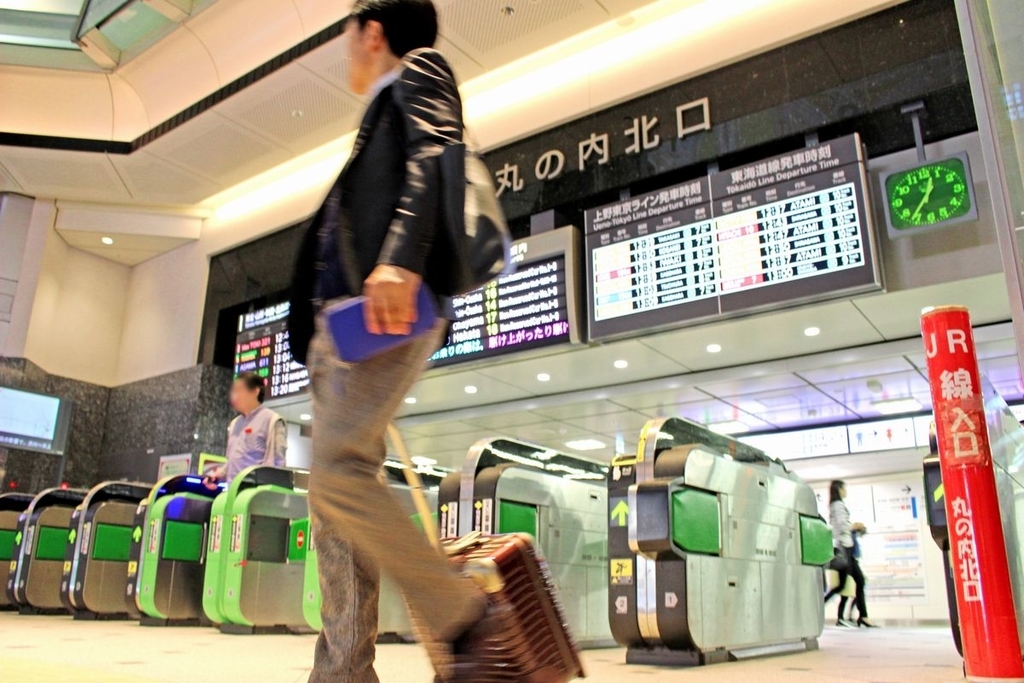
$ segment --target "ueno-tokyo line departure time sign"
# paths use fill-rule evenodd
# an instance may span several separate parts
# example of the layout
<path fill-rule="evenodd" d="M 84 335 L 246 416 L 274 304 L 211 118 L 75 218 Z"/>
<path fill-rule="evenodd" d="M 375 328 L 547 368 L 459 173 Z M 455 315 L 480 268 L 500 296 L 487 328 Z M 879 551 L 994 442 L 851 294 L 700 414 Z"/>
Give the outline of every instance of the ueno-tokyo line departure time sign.
<path fill-rule="evenodd" d="M 764 307 L 879 286 L 864 190 L 864 168 L 858 136 L 852 136 L 603 207 L 587 213 L 587 245 L 589 276 L 590 338 L 598 339 Z"/>
<path fill-rule="evenodd" d="M 293 395 L 303 391 L 310 381 L 307 369 L 294 360 L 291 353 L 287 319 L 290 309 L 290 302 L 283 302 L 274 306 L 259 309 L 239 316 L 238 331 L 235 356 L 235 375 L 249 371 L 255 371 L 267 380 L 266 398 L 271 399 Z"/>

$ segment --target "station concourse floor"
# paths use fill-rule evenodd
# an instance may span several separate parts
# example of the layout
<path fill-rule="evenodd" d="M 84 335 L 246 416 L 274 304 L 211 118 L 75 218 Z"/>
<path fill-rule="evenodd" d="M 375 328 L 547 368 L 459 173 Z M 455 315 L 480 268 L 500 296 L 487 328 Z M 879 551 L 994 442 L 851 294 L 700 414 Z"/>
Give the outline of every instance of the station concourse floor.
<path fill-rule="evenodd" d="M 257 682 L 262 683 L 304 683 L 311 665 L 315 636 L 228 636 L 207 628 L 147 628 L 132 622 L 75 622 L 70 617 L 27 616 L 0 611 L 0 681 L 7 683 L 181 683 Z M 665 669 L 625 666 L 623 650 L 596 650 L 583 653 L 589 682 L 602 683 L 677 681 L 767 683 L 951 683 L 962 680 L 962 665 L 946 628 L 868 630 L 826 628 L 820 651 L 713 666 L 700 669 Z M 377 670 L 382 683 L 415 683 L 433 680 L 429 665 L 421 649 L 413 645 L 379 646 Z"/>

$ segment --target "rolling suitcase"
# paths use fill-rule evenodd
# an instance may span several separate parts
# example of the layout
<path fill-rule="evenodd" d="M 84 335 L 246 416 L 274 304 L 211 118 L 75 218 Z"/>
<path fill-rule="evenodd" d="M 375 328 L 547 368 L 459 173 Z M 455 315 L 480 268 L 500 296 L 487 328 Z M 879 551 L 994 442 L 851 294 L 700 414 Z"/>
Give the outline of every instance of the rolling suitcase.
<path fill-rule="evenodd" d="M 436 681 L 446 683 L 563 683 L 584 676 L 577 646 L 568 630 L 548 567 L 529 536 L 525 534 L 486 536 L 477 533 L 441 543 L 435 526 L 425 522 L 424 527 L 432 544 L 448 557 L 453 566 L 472 577 L 487 593 L 501 624 L 500 633 L 484 641 L 483 654 L 470 664 L 452 656 L 446 645 L 432 641 L 429 634 L 414 621 L 414 627 L 427 649 L 438 676 Z M 422 490 L 422 484 L 397 429 L 392 424 L 389 428 L 390 439 L 406 467 L 404 471 L 421 520 L 433 519 Z"/>

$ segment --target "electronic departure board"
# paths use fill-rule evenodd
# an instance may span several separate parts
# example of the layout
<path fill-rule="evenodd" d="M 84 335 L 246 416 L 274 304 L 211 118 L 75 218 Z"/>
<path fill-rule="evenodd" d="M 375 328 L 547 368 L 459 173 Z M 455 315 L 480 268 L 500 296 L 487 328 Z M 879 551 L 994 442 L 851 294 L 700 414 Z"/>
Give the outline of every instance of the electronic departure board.
<path fill-rule="evenodd" d="M 287 319 L 291 307 L 288 301 L 276 305 L 256 310 L 239 316 L 235 356 L 235 374 L 254 370 L 268 380 L 266 398 L 271 399 L 293 395 L 303 391 L 309 383 L 308 370 L 294 360 L 291 353 Z"/>
<path fill-rule="evenodd" d="M 865 166 L 859 136 L 853 135 L 587 211 L 586 219 L 589 337 L 594 340 L 764 308 L 878 288 L 880 281 L 865 190 Z"/>
<path fill-rule="evenodd" d="M 512 248 L 515 271 L 499 278 L 485 287 L 453 300 L 449 316 L 452 321 L 447 343 L 430 359 L 438 366 L 486 358 L 558 344 L 579 341 L 575 277 L 578 236 L 575 227 L 565 227 L 515 242 Z"/>

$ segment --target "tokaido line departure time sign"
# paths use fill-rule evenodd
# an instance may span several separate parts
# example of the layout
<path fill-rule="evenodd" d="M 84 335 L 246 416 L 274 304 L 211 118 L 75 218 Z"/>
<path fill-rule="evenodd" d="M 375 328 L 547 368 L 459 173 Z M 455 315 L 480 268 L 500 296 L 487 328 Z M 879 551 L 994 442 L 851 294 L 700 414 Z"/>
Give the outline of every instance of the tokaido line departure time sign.
<path fill-rule="evenodd" d="M 239 316 L 234 368 L 236 375 L 249 371 L 255 371 L 267 381 L 266 399 L 274 399 L 301 393 L 310 382 L 308 370 L 293 359 L 290 348 L 290 336 L 287 327 L 287 320 L 290 309 L 289 301 L 263 308 Z"/>
<path fill-rule="evenodd" d="M 855 135 L 619 202 L 587 212 L 588 305 L 591 339 L 601 339 L 744 311 L 831 296 L 880 286 L 865 195 L 865 171 L 859 138 Z"/>

